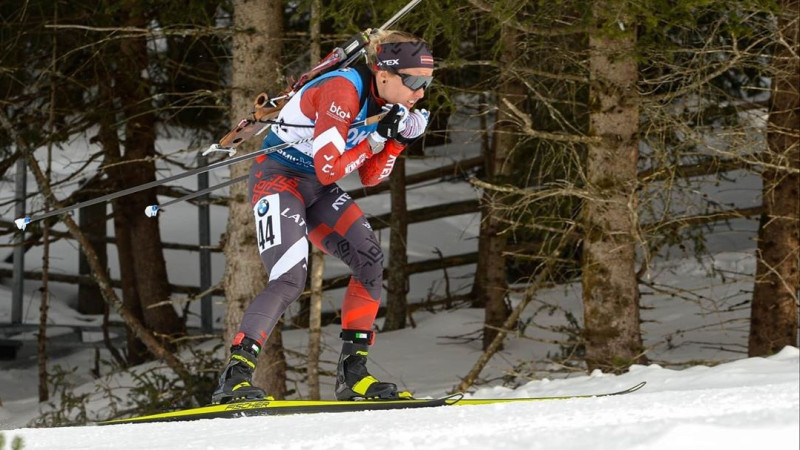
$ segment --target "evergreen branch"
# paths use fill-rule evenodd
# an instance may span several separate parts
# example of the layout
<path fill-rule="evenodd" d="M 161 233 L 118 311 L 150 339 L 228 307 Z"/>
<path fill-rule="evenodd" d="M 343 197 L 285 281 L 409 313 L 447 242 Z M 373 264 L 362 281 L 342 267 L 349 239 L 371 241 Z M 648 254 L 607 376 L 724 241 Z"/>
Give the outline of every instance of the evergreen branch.
<path fill-rule="evenodd" d="M 532 35 L 553 37 L 558 36 L 562 36 L 585 33 L 588 31 L 588 27 L 581 25 L 572 25 L 561 28 L 537 28 L 523 23 L 514 19 L 506 17 L 500 17 L 495 7 L 482 0 L 469 0 L 469 3 L 478 10 L 489 13 L 493 16 L 507 25 L 518 30 Z"/>

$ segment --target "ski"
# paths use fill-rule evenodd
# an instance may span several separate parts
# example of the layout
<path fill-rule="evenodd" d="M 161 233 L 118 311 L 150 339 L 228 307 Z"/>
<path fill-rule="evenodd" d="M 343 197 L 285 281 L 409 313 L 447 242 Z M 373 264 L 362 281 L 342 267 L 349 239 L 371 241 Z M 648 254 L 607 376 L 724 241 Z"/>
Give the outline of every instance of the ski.
<path fill-rule="evenodd" d="M 626 389 L 610 393 L 596 394 L 573 395 L 546 397 L 509 398 L 507 399 L 462 399 L 458 401 L 458 406 L 473 405 L 495 404 L 504 403 L 531 402 L 558 400 L 583 399 L 616 396 L 632 393 L 639 390 L 645 386 L 646 382 L 641 382 Z"/>
<path fill-rule="evenodd" d="M 188 421 L 204 419 L 225 418 L 232 418 L 277 415 L 353 412 L 392 410 L 436 407 L 454 404 L 463 398 L 463 394 L 454 394 L 449 396 L 433 399 L 370 400 L 352 401 L 316 401 L 294 400 L 262 400 L 237 402 L 162 413 L 151 415 L 98 422 L 99 425 L 127 424 L 178 421 Z"/>
<path fill-rule="evenodd" d="M 511 398 L 507 399 L 464 399 L 464 394 L 458 393 L 443 397 L 432 399 L 373 400 L 351 401 L 316 401 L 294 400 L 261 400 L 240 402 L 167 412 L 144 416 L 103 421 L 97 424 L 102 425 L 127 424 L 178 421 L 188 421 L 204 419 L 249 417 L 258 416 L 373 411 L 426 408 L 445 406 L 463 406 L 576 399 L 583 399 L 624 395 L 637 391 L 647 383 L 641 382 L 629 388 L 611 393 L 546 397 Z"/>

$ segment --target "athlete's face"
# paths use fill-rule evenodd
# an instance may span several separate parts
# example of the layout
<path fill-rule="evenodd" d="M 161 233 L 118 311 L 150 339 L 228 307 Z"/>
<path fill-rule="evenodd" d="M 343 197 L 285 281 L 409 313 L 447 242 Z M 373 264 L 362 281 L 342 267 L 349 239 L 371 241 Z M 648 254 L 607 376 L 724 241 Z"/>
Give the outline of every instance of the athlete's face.
<path fill-rule="evenodd" d="M 382 70 L 377 72 L 378 90 L 379 96 L 391 104 L 401 104 L 410 110 L 424 97 L 425 91 L 430 85 L 433 69 L 429 68 L 410 68 L 406 69 L 400 69 L 396 74 L 389 71 Z"/>

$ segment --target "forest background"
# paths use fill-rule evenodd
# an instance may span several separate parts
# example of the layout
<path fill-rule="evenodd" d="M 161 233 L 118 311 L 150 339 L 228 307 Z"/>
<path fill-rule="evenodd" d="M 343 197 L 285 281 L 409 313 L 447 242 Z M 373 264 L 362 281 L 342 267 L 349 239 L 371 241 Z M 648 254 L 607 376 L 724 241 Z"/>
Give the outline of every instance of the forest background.
<path fill-rule="evenodd" d="M 656 261 L 675 253 L 707 257 L 706 232 L 721 224 L 733 227 L 750 218 L 759 218 L 753 232 L 757 260 L 751 298 L 742 307 L 750 310 L 748 355 L 769 355 L 798 342 L 798 288 L 800 281 L 800 74 L 798 52 L 799 1 L 561 1 L 422 1 L 396 27 L 428 39 L 437 59 L 436 81 L 425 97 L 433 118 L 427 137 L 407 150 L 390 179 L 391 214 L 373 219 L 373 226 L 389 228 L 383 332 L 410 326 L 410 311 L 421 306 L 405 295 L 413 270 L 441 271 L 446 279 L 448 267 L 474 265 L 468 290 L 425 299 L 425 309 L 468 307 L 485 309 L 484 326 L 475 336 L 486 351 L 458 388 L 469 389 L 508 333 L 521 330 L 520 315 L 543 287 L 580 279 L 584 299 L 580 317 L 564 335 L 559 364 L 618 373 L 649 360 L 641 336 L 641 290 L 658 290 L 649 277 Z M 121 1 L 6 1 L 0 8 L 2 54 L 0 62 L 0 176 L 11 178 L 14 167 L 27 167 L 39 187 L 27 200 L 27 213 L 46 211 L 159 179 L 158 164 L 181 159 L 158 149 L 157 138 L 178 133 L 192 144 L 184 152 L 197 154 L 248 113 L 258 92 L 277 93 L 321 56 L 361 30 L 377 26 L 406 4 L 402 1 Z M 204 201 L 228 206 L 228 225 L 220 245 L 226 259 L 223 281 L 210 292 L 171 286 L 158 221 L 141 213 L 161 196 L 181 197 L 187 192 L 169 185 L 133 194 L 97 208 L 80 224 L 67 215 L 33 223 L 23 236 L 9 220 L 1 223 L 16 252 L 43 247 L 42 270 L 25 275 L 42 280 L 39 336 L 47 335 L 48 246 L 56 240 L 75 239 L 92 279 L 74 277 L 73 282 L 95 292 L 79 295 L 81 313 L 119 317 L 127 329 L 124 346 L 105 339 L 116 366 L 125 369 L 155 358 L 164 362 L 193 396 L 187 403 L 205 403 L 218 360 L 178 358 L 179 351 L 198 336 L 187 326 L 186 301 L 168 301 L 177 293 L 225 298 L 225 318 L 217 330 L 228 343 L 245 306 L 265 285 L 243 182 Z M 404 172 L 406 159 L 426 159 L 426 149 L 452 142 L 456 116 L 472 116 L 479 125 L 480 158 L 458 161 L 437 176 L 443 183 L 458 179 L 471 183 L 480 194 L 476 200 L 423 211 L 405 201 L 407 185 L 417 180 Z M 477 252 L 414 267 L 407 261 L 408 222 L 478 211 L 481 217 Z M 309 327 L 312 343 L 322 325 L 337 318 L 321 311 L 321 290 L 335 288 L 341 280 L 324 278 L 320 254 L 313 254 L 309 295 L 285 327 Z M 287 352 L 277 331 L 263 354 L 256 381 L 278 399 L 287 395 Z M 762 181 L 759 205 L 742 209 L 705 196 L 702 186 L 745 176 Z M 51 177 L 49 160 L 76 135 L 85 135 L 91 146 L 69 176 Z M 318 397 L 319 349 L 310 344 L 304 371 L 311 398 Z M 111 223 L 120 279 L 108 277 L 106 224 Z M 40 338 L 40 401 L 50 398 L 45 339 Z M 231 180 L 248 172 L 247 164 L 231 166 Z M 240 153 L 258 149 L 256 138 L 239 149 Z M 4 217 L 11 216 L 14 200 L 4 200 Z M 47 149 L 47 158 L 33 157 L 36 149 Z"/>

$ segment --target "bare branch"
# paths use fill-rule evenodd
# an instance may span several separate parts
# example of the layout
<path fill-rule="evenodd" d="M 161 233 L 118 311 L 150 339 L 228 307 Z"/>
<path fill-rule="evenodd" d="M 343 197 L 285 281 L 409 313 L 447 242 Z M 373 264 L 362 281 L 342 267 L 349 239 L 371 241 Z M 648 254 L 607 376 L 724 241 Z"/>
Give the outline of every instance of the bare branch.
<path fill-rule="evenodd" d="M 532 120 L 529 115 L 521 111 L 511 102 L 507 99 L 503 97 L 502 101 L 514 114 L 522 123 L 522 131 L 527 135 L 531 137 L 561 142 L 584 144 L 596 144 L 602 141 L 600 137 L 580 136 L 547 132 L 534 130 L 532 126 Z"/>

